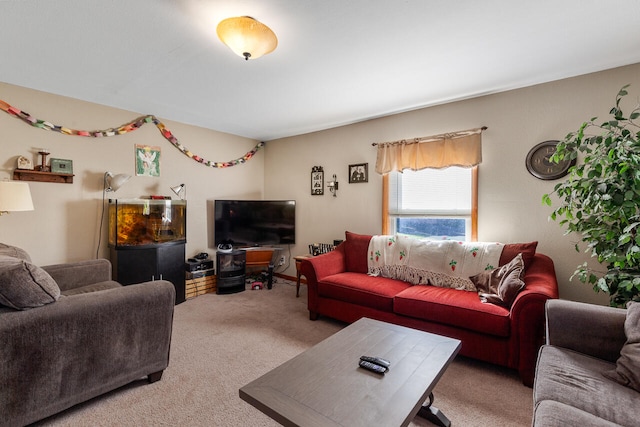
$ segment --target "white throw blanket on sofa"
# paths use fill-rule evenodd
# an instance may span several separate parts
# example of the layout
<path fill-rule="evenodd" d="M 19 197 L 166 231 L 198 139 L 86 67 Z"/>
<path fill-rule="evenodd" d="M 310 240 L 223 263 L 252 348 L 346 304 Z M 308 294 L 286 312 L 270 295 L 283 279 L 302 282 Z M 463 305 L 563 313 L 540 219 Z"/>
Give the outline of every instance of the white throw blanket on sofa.
<path fill-rule="evenodd" d="M 368 273 L 405 281 L 412 284 L 427 284 L 464 290 L 476 291 L 475 287 L 469 278 L 486 270 L 497 268 L 504 244 L 493 242 L 463 242 L 448 240 L 431 241 L 425 240 L 420 240 L 400 235 L 381 235 L 371 237 L 368 250 Z"/>

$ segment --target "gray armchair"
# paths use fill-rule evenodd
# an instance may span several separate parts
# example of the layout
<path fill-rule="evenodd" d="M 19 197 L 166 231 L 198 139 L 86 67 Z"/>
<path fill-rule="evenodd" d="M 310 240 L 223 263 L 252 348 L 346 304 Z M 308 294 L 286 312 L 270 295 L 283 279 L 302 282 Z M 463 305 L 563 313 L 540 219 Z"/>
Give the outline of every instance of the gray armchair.
<path fill-rule="evenodd" d="M 174 286 L 170 282 L 162 280 L 126 286 L 111 280 L 111 266 L 109 261 L 101 259 L 42 267 L 60 287 L 60 296 L 57 301 L 35 308 L 21 310 L 0 306 L 0 426 L 19 426 L 31 423 L 139 379 L 146 377 L 150 383 L 160 379 L 164 369 L 168 366 L 175 294 Z"/>
<path fill-rule="evenodd" d="M 546 304 L 547 332 L 547 342 L 540 350 L 536 370 L 534 389 L 534 416 L 532 425 L 536 427 L 548 427 L 563 426 L 574 427 L 597 426 L 609 427 L 618 426 L 637 426 L 640 418 L 640 393 L 629 387 L 624 386 L 604 375 L 616 367 L 616 362 L 626 341 L 625 330 L 626 310 L 565 300 L 548 300 Z"/>

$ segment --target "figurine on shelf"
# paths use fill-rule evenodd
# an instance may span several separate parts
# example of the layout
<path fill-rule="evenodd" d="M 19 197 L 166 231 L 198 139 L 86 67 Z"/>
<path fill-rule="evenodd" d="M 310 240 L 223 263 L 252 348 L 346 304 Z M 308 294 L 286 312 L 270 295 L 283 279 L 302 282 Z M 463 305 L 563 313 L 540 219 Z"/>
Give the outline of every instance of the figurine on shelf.
<path fill-rule="evenodd" d="M 33 170 L 33 166 L 31 160 L 23 156 L 19 156 L 17 160 L 17 169 L 26 170 Z"/>
<path fill-rule="evenodd" d="M 41 165 L 36 166 L 35 170 L 43 172 L 50 172 L 50 168 L 46 164 L 46 158 L 48 154 L 49 156 L 49 152 L 46 148 L 42 148 L 37 152 L 42 156 L 42 160 Z"/>

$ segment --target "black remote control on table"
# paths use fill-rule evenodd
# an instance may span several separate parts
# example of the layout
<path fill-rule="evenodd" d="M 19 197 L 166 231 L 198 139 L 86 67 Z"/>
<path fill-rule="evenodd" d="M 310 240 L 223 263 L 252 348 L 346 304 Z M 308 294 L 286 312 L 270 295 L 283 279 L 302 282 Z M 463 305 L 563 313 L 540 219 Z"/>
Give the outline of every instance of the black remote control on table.
<path fill-rule="evenodd" d="M 363 368 L 371 371 L 376 373 L 383 374 L 387 371 L 387 368 L 383 366 L 372 363 L 364 360 L 360 360 L 359 362 L 359 366 Z"/>
<path fill-rule="evenodd" d="M 388 369 L 390 366 L 390 361 L 379 357 L 367 356 L 361 356 L 360 359 L 361 360 L 369 362 L 386 368 Z"/>

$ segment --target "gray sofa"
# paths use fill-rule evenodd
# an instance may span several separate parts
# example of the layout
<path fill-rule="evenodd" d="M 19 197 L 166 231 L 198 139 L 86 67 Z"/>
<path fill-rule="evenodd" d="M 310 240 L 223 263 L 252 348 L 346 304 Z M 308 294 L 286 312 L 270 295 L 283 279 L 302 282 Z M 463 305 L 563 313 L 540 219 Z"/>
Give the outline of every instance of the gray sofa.
<path fill-rule="evenodd" d="M 640 426 L 640 393 L 602 375 L 616 369 L 616 362 L 626 341 L 625 328 L 626 310 L 563 300 L 548 300 L 546 304 L 547 326 L 547 343 L 539 350 L 534 387 L 534 416 L 532 425 L 537 427 L 548 426 Z"/>
<path fill-rule="evenodd" d="M 13 248 L 0 244 L 0 268 L 6 269 L 16 265 L 31 276 L 38 275 L 54 280 L 60 291 L 45 289 L 45 304 L 32 308 L 10 307 L 15 300 L 8 289 L 7 274 L 0 278 L 0 406 L 0 426 L 22 426 L 42 419 L 136 380 L 146 377 L 150 383 L 159 380 L 168 364 L 175 296 L 175 290 L 171 282 L 162 280 L 126 286 L 111 280 L 111 266 L 109 260 L 99 259 L 37 268 L 30 264 L 27 255 L 19 251 L 15 255 L 23 258 L 20 264 L 10 259 Z"/>

